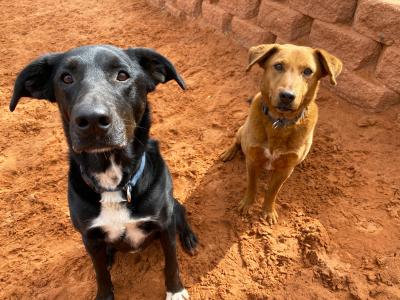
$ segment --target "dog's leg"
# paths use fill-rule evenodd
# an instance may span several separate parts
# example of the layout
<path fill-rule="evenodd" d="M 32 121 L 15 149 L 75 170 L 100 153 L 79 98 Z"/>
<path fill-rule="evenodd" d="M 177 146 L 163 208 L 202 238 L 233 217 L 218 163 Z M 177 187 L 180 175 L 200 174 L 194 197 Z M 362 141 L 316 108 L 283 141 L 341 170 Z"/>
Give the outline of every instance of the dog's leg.
<path fill-rule="evenodd" d="M 220 157 L 223 162 L 225 162 L 233 159 L 238 151 L 240 150 L 241 144 L 241 134 L 243 126 L 239 128 L 236 134 L 235 139 L 232 145 L 226 150 L 222 153 Z"/>
<path fill-rule="evenodd" d="M 265 195 L 263 207 L 263 215 L 267 220 L 270 225 L 277 224 L 278 215 L 275 208 L 275 200 L 278 193 L 285 181 L 289 178 L 293 171 L 293 167 L 280 170 L 273 170 L 271 175 L 271 179 L 267 188 Z"/>
<path fill-rule="evenodd" d="M 247 187 L 244 198 L 241 201 L 239 205 L 239 210 L 242 214 L 246 214 L 253 203 L 255 199 L 256 195 L 257 184 L 257 180 L 259 176 L 260 172 L 261 169 L 259 165 L 251 160 L 247 157 L 246 158 L 247 180 Z"/>
<path fill-rule="evenodd" d="M 110 273 L 107 267 L 108 265 L 108 261 L 106 244 L 104 241 L 96 239 L 90 239 L 84 236 L 83 242 L 92 260 L 96 275 L 97 285 L 97 291 L 96 300 L 114 300 L 113 288 Z"/>
<path fill-rule="evenodd" d="M 165 281 L 167 292 L 166 300 L 181 300 L 190 299 L 187 290 L 183 286 L 179 276 L 179 269 L 176 252 L 176 232 L 175 221 L 172 221 L 168 228 L 160 233 L 160 239 L 165 258 L 165 267 L 164 271 L 165 275 Z"/>

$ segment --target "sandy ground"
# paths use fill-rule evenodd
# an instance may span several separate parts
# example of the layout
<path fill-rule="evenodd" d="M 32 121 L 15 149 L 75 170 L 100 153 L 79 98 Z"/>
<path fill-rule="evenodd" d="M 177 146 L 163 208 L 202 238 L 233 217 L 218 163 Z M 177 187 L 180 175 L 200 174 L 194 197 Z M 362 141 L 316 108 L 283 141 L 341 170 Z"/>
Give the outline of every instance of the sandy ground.
<path fill-rule="evenodd" d="M 223 36 L 188 23 L 178 21 L 146 5 L 144 0 L 100 1 L 0 0 L 0 81 L 1 85 L 0 130 L 0 299 L 92 299 L 95 294 L 94 272 L 77 233 L 73 229 L 69 219 L 66 197 L 66 147 L 56 106 L 41 100 L 22 100 L 15 113 L 7 111 L 13 82 L 20 69 L 40 54 L 53 51 L 61 51 L 85 44 L 110 43 L 121 47 L 136 46 L 153 47 L 171 59 L 186 80 L 190 90 L 182 93 L 174 82 L 161 86 L 150 97 L 153 110 L 152 135 L 161 141 L 162 152 L 173 174 L 176 194 L 188 209 L 193 226 L 201 241 L 199 255 L 188 257 L 179 248 L 179 255 L 182 277 L 193 299 L 386 299 L 400 299 L 400 134 L 400 107 L 395 107 L 381 114 L 366 113 L 322 91 L 318 100 L 321 111 L 313 148 L 305 162 L 297 168 L 279 195 L 279 224 L 271 227 L 260 219 L 261 192 L 249 218 L 239 217 L 236 207 L 245 189 L 245 163 L 242 155 L 223 165 L 217 158 L 231 140 L 236 130 L 246 117 L 248 106 L 245 100 L 256 92 L 261 71 L 244 72 L 248 52 Z M 117 299 L 160 299 L 164 298 L 163 257 L 157 241 L 140 254 L 119 254 L 112 275 Z"/>

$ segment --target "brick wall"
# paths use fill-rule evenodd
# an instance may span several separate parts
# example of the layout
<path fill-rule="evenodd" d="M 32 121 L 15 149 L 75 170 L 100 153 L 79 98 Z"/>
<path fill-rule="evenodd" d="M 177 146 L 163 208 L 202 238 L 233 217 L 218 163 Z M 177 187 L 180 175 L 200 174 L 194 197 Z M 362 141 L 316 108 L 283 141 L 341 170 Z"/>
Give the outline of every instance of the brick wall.
<path fill-rule="evenodd" d="M 200 24 L 205 24 L 227 34 L 243 46 L 247 48 L 253 45 L 264 43 L 291 43 L 324 48 L 342 59 L 345 67 L 336 87 L 331 88 L 325 80 L 324 85 L 334 93 L 356 105 L 369 108 L 376 111 L 380 111 L 400 102 L 400 0 L 241 0 L 146 0 L 150 4 L 166 11 L 176 17 L 189 20 L 198 19 Z"/>

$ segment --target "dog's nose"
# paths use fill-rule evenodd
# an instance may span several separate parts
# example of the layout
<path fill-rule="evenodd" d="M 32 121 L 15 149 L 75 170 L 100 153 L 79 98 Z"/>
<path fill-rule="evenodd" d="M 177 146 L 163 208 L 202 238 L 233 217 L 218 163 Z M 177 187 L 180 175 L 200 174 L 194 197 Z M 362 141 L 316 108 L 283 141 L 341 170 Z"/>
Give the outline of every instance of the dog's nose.
<path fill-rule="evenodd" d="M 280 100 L 283 104 L 288 104 L 292 103 L 296 96 L 293 92 L 289 91 L 282 91 L 284 92 L 280 92 L 279 96 Z"/>
<path fill-rule="evenodd" d="M 112 122 L 112 118 L 108 111 L 106 107 L 97 107 L 90 106 L 86 107 L 81 107 L 75 114 L 74 120 L 77 127 L 80 131 L 84 132 L 88 132 L 92 131 L 97 132 L 104 132 L 110 127 Z"/>

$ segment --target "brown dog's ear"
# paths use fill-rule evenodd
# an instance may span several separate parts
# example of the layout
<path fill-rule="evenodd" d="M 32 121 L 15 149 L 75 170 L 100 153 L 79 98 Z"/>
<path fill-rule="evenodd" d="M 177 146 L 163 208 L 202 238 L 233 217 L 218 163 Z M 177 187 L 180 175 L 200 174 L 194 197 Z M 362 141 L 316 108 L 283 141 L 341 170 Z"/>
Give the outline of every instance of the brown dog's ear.
<path fill-rule="evenodd" d="M 254 64 L 258 63 L 261 67 L 263 67 L 262 63 L 273 54 L 277 52 L 278 50 L 279 45 L 277 44 L 261 44 L 263 45 L 254 46 L 249 49 L 249 63 L 246 69 L 246 72 L 250 70 Z"/>
<path fill-rule="evenodd" d="M 330 77 L 330 81 L 332 85 L 336 85 L 337 84 L 336 79 L 338 77 L 342 70 L 343 65 L 341 61 L 341 60 L 322 49 L 316 49 L 316 53 L 321 65 L 322 69 L 321 74 L 322 72 L 322 77 L 329 75 Z"/>

